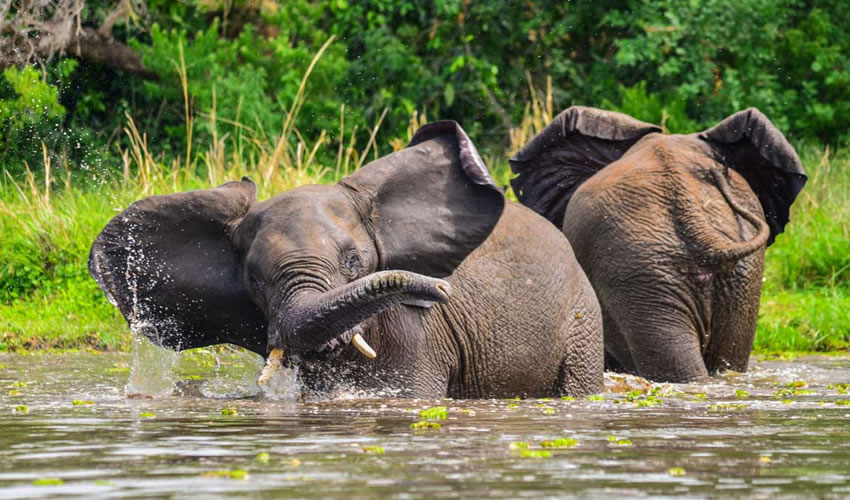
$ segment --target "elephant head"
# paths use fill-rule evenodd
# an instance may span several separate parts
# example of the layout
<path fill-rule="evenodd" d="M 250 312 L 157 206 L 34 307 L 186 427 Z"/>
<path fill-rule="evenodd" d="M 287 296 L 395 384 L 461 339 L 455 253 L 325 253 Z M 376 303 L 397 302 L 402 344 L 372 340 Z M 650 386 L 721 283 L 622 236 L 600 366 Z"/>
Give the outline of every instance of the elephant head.
<path fill-rule="evenodd" d="M 419 129 L 407 148 L 374 161 L 335 185 L 300 186 L 262 202 L 256 202 L 256 185 L 248 178 L 223 184 L 217 188 L 150 197 L 136 202 L 111 220 L 93 243 L 89 260 L 90 273 L 134 329 L 160 345 L 179 350 L 229 341 L 263 355 L 276 348 L 304 354 L 334 351 L 352 337 L 352 328 L 398 303 L 421 307 L 448 301 L 452 290 L 444 279 L 488 236 L 501 215 L 505 201 L 466 134 L 454 121 L 431 123 Z"/>
<path fill-rule="evenodd" d="M 610 365 L 656 379 L 676 381 L 691 380 L 721 368 L 745 369 L 755 331 L 763 265 L 763 252 L 786 227 L 790 207 L 807 180 L 794 148 L 762 113 L 753 108 L 734 114 L 705 132 L 687 135 L 663 135 L 660 128 L 619 113 L 584 107 L 570 107 L 511 159 L 511 168 L 519 175 L 511 182 L 520 201 L 563 228 L 598 295 L 603 311 L 606 353 Z"/>

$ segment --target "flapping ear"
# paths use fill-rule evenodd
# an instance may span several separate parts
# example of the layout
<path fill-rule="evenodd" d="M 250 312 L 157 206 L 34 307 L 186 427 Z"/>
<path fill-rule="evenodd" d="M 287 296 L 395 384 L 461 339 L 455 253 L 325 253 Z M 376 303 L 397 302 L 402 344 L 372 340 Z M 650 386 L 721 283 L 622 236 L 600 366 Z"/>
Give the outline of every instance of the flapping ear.
<path fill-rule="evenodd" d="M 256 185 L 246 177 L 240 182 L 234 181 L 212 189 L 151 197 L 135 202 L 109 222 L 93 243 L 89 258 L 89 271 L 113 304 L 119 308 L 133 330 L 143 333 L 157 343 L 177 350 L 226 342 L 231 342 L 261 353 L 266 353 L 266 323 L 263 315 L 241 286 L 241 264 L 230 238 L 231 231 L 247 212 L 256 198 Z"/>
<path fill-rule="evenodd" d="M 519 175 L 510 182 L 520 202 L 541 214 L 560 228 L 563 222 L 566 207 L 574 192 L 584 181 L 609 164 L 617 160 L 635 143 L 646 134 L 662 131 L 657 126 L 637 120 L 625 114 L 580 106 L 572 106 L 561 113 L 510 160 L 511 170 Z"/>
<path fill-rule="evenodd" d="M 757 108 L 750 108 L 728 117 L 712 128 L 699 134 L 698 137 L 711 145 L 717 154 L 717 160 L 728 167 L 734 169 L 744 177 L 760 200 L 770 231 L 768 245 L 772 244 L 776 236 L 782 232 L 789 219 L 790 207 L 807 181 L 807 176 L 794 149 L 779 130 Z"/>
<path fill-rule="evenodd" d="M 340 183 L 357 193 L 358 198 L 364 199 L 369 211 L 365 216 L 374 235 L 382 269 L 401 269 L 436 277 L 448 276 L 476 248 L 488 237 L 501 216 L 505 201 L 501 190 L 495 185 L 475 147 L 460 126 L 455 121 L 441 121 L 425 125 L 417 131 L 407 148 L 372 162 Z"/>

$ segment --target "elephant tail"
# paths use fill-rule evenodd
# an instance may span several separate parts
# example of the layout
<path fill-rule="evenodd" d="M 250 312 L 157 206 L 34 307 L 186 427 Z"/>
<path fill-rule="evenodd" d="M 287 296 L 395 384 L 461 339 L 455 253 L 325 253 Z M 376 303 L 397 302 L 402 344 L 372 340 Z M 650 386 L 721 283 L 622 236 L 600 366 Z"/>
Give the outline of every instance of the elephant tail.
<path fill-rule="evenodd" d="M 694 247 L 699 258 L 709 267 L 729 265 L 766 247 L 770 234 L 770 228 L 764 219 L 741 205 L 733 196 L 730 189 L 729 182 L 721 172 L 713 169 L 710 174 L 716 186 L 732 211 L 758 229 L 756 235 L 749 240 L 739 241 L 732 240 L 718 232 L 710 223 L 705 213 L 695 203 L 688 201 L 678 206 L 682 211 L 678 222 L 686 237 L 686 241 Z"/>

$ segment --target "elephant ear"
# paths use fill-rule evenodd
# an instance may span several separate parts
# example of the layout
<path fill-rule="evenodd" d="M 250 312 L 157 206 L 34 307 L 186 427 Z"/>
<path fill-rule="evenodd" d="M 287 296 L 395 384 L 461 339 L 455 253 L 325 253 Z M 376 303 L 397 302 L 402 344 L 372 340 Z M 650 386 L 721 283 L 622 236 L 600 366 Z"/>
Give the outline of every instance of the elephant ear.
<path fill-rule="evenodd" d="M 381 269 L 401 269 L 436 277 L 448 276 L 476 248 L 488 237 L 501 216 L 505 202 L 503 193 L 495 184 L 475 147 L 463 129 L 455 121 L 440 121 L 424 125 L 417 131 L 407 148 L 372 162 L 340 182 L 366 201 L 369 213 L 365 215 L 376 242 Z"/>
<path fill-rule="evenodd" d="M 661 128 L 620 113 L 587 107 L 573 106 L 563 111 L 542 131 L 510 159 L 511 170 L 518 176 L 510 182 L 520 202 L 536 211 L 560 228 L 569 200 L 581 184 L 604 167 L 617 160 L 644 135 L 655 132 L 661 132 Z"/>
<path fill-rule="evenodd" d="M 178 350 L 225 342 L 231 342 L 261 353 L 265 352 L 265 321 L 262 313 L 254 304 L 241 285 L 239 259 L 230 239 L 231 228 L 246 214 L 256 197 L 256 186 L 248 178 L 211 189 L 149 197 L 134 203 L 110 221 L 94 241 L 89 257 L 88 270 L 112 303 L 118 307 L 133 331 L 143 333 L 156 343 Z"/>
<path fill-rule="evenodd" d="M 789 219 L 790 207 L 808 179 L 800 160 L 794 149 L 779 130 L 757 108 L 750 108 L 728 117 L 715 126 L 699 134 L 699 138 L 707 142 L 715 150 L 718 161 L 741 174 L 759 198 L 770 230 L 768 245 L 772 244 L 778 234 L 782 233 Z"/>

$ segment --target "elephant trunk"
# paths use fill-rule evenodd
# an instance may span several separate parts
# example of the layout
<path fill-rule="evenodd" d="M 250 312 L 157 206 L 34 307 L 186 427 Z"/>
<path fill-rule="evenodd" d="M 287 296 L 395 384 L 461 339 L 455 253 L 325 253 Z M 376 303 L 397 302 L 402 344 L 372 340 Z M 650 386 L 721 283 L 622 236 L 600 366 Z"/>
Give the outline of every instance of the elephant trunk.
<path fill-rule="evenodd" d="M 302 294 L 296 297 L 283 310 L 282 317 L 272 326 L 273 331 L 269 338 L 269 350 L 283 348 L 302 352 L 316 349 L 354 327 L 366 319 L 400 303 L 447 302 L 452 288 L 446 281 L 406 271 L 383 271 L 371 274 L 341 287 L 322 293 Z"/>
<path fill-rule="evenodd" d="M 683 212 L 680 219 L 681 226 L 686 234 L 686 240 L 696 247 L 698 255 L 710 265 L 721 265 L 733 263 L 765 247 L 770 234 L 769 228 L 765 220 L 742 206 L 732 195 L 726 176 L 713 169 L 711 174 L 718 189 L 732 210 L 748 222 L 757 228 L 757 234 L 751 239 L 744 241 L 733 241 L 722 235 L 711 225 L 703 211 L 692 203 L 687 203 L 680 205 Z"/>

